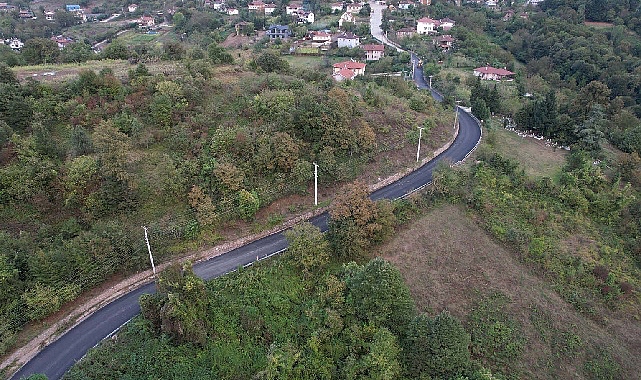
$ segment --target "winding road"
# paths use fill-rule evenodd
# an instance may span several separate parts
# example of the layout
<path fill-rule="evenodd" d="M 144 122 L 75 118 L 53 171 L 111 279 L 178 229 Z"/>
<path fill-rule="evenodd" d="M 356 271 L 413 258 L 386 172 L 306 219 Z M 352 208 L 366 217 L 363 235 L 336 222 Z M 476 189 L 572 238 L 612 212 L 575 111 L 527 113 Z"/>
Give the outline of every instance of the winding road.
<path fill-rule="evenodd" d="M 141 311 L 137 300 L 142 294 L 155 292 L 155 285 L 151 283 L 134 290 L 103 307 L 81 322 L 54 342 L 44 348 L 13 375 L 11 379 L 20 379 L 36 373 L 43 373 L 51 380 L 59 379 L 74 363 L 82 358 L 87 351 L 112 334 Z M 454 163 L 462 161 L 475 149 L 481 138 L 481 129 L 477 119 L 458 107 L 459 133 L 449 148 L 429 162 L 395 182 L 370 194 L 372 199 L 395 199 L 403 197 L 429 184 L 432 179 L 432 173 L 439 161 L 444 160 Z M 260 239 L 222 255 L 194 265 L 194 272 L 203 279 L 208 280 L 225 274 L 242 267 L 250 265 L 258 259 L 262 259 L 284 251 L 288 244 L 282 232 Z M 414 67 L 414 80 L 420 89 L 429 89 L 423 77 L 422 69 L 416 65 L 417 57 L 411 56 Z M 309 220 L 324 231 L 327 229 L 328 215 L 326 212 Z M 430 89 L 436 100 L 442 100 L 439 94 Z"/>

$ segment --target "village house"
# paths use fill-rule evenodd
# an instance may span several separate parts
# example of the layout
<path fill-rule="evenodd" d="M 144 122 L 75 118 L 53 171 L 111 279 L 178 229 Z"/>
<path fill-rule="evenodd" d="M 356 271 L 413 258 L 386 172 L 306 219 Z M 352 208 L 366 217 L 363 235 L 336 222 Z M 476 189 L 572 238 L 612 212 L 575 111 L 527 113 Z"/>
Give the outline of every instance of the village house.
<path fill-rule="evenodd" d="M 138 5 L 134 3 L 135 4 L 130 4 L 128 7 L 128 12 L 131 13 L 136 12 L 137 8 L 138 10 Z"/>
<path fill-rule="evenodd" d="M 449 51 L 453 46 L 453 42 L 456 40 L 451 36 L 453 35 L 442 35 L 434 38 L 433 43 L 440 49 L 444 51 Z"/>
<path fill-rule="evenodd" d="M 16 51 L 20 51 L 21 48 L 24 47 L 24 43 L 20 40 L 17 38 L 11 38 L 13 39 L 9 39 L 2 41 L 2 43 L 8 46 L 13 50 Z"/>
<path fill-rule="evenodd" d="M 439 27 L 444 31 L 448 31 L 455 26 L 455 21 L 449 18 L 439 19 Z"/>
<path fill-rule="evenodd" d="M 513 79 L 514 73 L 503 68 L 496 68 L 488 66 L 481 67 L 475 68 L 473 72 L 474 76 L 479 77 L 483 80 L 493 80 L 497 81 L 504 80 L 509 80 Z"/>
<path fill-rule="evenodd" d="M 322 31 L 313 31 L 309 34 L 311 35 L 312 42 L 319 43 L 331 43 L 332 39 L 332 35 L 329 33 Z"/>
<path fill-rule="evenodd" d="M 413 4 L 412 2 L 405 0 L 403 0 L 398 3 L 398 8 L 404 10 L 408 10 Z"/>
<path fill-rule="evenodd" d="M 226 11 L 227 15 L 233 16 L 234 15 L 239 15 L 239 10 L 236 8 L 227 8 Z M 224 9 L 226 8 L 221 8 Z"/>
<path fill-rule="evenodd" d="M 440 24 L 439 20 L 434 20 L 430 18 L 426 17 L 425 17 L 418 20 L 417 19 L 417 23 L 416 32 L 419 34 L 425 34 L 436 33 L 436 29 Z"/>
<path fill-rule="evenodd" d="M 68 37 L 66 37 L 62 35 L 59 35 L 51 38 L 52 41 L 56 42 L 57 46 L 58 46 L 59 50 L 63 50 L 66 46 L 74 42 L 74 40 Z"/>
<path fill-rule="evenodd" d="M 402 28 L 396 31 L 396 37 L 399 39 L 408 37 L 412 37 L 416 32 L 417 31 L 413 28 L 407 27 L 403 28 Z"/>
<path fill-rule="evenodd" d="M 46 11 L 44 12 L 45 20 L 50 21 L 55 21 L 55 12 L 53 11 Z"/>
<path fill-rule="evenodd" d="M 352 60 L 333 64 L 333 72 L 332 77 L 337 81 L 349 80 L 353 79 L 356 75 L 364 75 L 366 65 L 365 63 L 357 62 Z"/>
<path fill-rule="evenodd" d="M 366 55 L 366 60 L 369 61 L 376 61 L 380 59 L 384 56 L 384 52 L 385 48 L 384 45 L 380 44 L 365 44 L 367 45 L 362 45 L 362 49 L 365 51 Z"/>
<path fill-rule="evenodd" d="M 360 38 L 349 31 L 338 36 L 337 40 L 337 44 L 338 48 L 344 47 L 349 48 L 354 48 L 360 45 Z"/>
<path fill-rule="evenodd" d="M 16 7 L 5 2 L 1 2 L 3 3 L 0 3 L 0 12 L 9 12 L 16 8 Z"/>
<path fill-rule="evenodd" d="M 314 22 L 315 18 L 314 13 L 312 12 L 300 12 L 294 14 L 297 18 L 297 23 L 300 24 L 310 24 Z"/>
<path fill-rule="evenodd" d="M 346 11 L 350 13 L 359 13 L 362 9 L 363 5 L 359 3 L 352 3 L 346 5 Z"/>
<path fill-rule="evenodd" d="M 289 4 L 286 7 L 286 14 L 289 15 L 293 15 L 294 13 L 298 14 L 300 12 L 304 12 L 303 4 L 294 2 Z"/>
<path fill-rule="evenodd" d="M 330 5 L 331 11 L 332 13 L 341 12 L 343 9 L 343 3 L 333 3 Z"/>
<path fill-rule="evenodd" d="M 236 36 L 249 35 L 253 34 L 254 30 L 254 24 L 249 22 L 243 22 L 245 21 L 237 23 L 235 25 Z"/>
<path fill-rule="evenodd" d="M 346 12 L 340 17 L 339 22 L 339 28 L 342 28 L 345 23 L 350 23 L 354 24 L 356 20 L 355 21 L 355 17 L 352 13 L 348 12 Z"/>
<path fill-rule="evenodd" d="M 420 3 L 423 5 L 427 6 L 431 5 L 431 0 L 420 0 Z"/>
<path fill-rule="evenodd" d="M 154 17 L 148 16 L 141 16 L 137 21 L 138 27 L 141 28 L 150 28 L 155 26 L 155 21 Z"/>
<path fill-rule="evenodd" d="M 225 10 L 225 1 L 223 0 L 214 0 L 216 1 L 212 1 L 210 6 L 214 9 L 214 10 L 222 12 Z"/>
<path fill-rule="evenodd" d="M 269 3 L 264 5 L 264 13 L 267 15 L 271 15 L 277 8 L 276 4 L 272 3 Z"/>
<path fill-rule="evenodd" d="M 248 4 L 248 7 L 249 11 L 261 12 L 264 11 L 265 4 L 262 1 L 258 0 L 259 1 L 254 1 Z"/>
<path fill-rule="evenodd" d="M 280 39 L 285 39 L 290 38 L 292 34 L 291 31 L 287 25 L 270 25 L 268 29 L 266 34 L 271 40 Z"/>

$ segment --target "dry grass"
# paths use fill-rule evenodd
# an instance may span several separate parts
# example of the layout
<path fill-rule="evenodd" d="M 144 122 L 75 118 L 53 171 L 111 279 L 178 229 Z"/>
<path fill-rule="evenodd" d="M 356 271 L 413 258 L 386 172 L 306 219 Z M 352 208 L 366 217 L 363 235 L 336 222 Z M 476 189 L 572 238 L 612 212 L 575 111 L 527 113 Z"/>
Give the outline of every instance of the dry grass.
<path fill-rule="evenodd" d="M 619 316 L 613 316 L 600 325 L 580 314 L 557 295 L 551 286 L 520 262 L 514 253 L 499 245 L 460 208 L 449 205 L 438 208 L 405 227 L 393 240 L 381 247 L 380 254 L 399 268 L 410 288 L 419 310 L 432 314 L 447 310 L 463 320 L 476 300 L 481 296 L 497 291 L 509 296 L 512 301 L 507 312 L 520 323 L 528 342 L 520 366 L 522 378 L 568 379 L 582 378 L 585 353 L 600 348 L 607 349 L 621 366 L 625 378 L 637 378 L 641 372 L 641 363 L 637 356 L 641 350 L 641 327 L 638 323 Z M 584 345 L 575 358 L 560 356 L 544 340 L 531 321 L 531 315 L 535 309 L 549 316 L 545 328 L 551 331 L 571 331 L 580 337 Z"/>

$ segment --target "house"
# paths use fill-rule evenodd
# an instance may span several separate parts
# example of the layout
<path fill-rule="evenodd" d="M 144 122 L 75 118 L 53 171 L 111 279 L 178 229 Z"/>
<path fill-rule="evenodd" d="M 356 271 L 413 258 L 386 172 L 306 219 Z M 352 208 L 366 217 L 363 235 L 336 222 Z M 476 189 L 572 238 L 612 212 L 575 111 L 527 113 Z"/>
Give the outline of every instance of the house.
<path fill-rule="evenodd" d="M 292 2 L 286 6 L 286 13 L 287 15 L 291 15 L 295 13 L 304 12 L 304 9 L 301 3 L 296 3 Z"/>
<path fill-rule="evenodd" d="M 436 33 L 436 29 L 440 24 L 439 20 L 434 20 L 430 18 L 426 17 L 425 17 L 418 20 L 417 21 L 417 25 L 416 30 L 418 34 L 425 34 Z"/>
<path fill-rule="evenodd" d="M 155 26 L 155 21 L 154 17 L 148 16 L 143 16 L 137 20 L 138 26 L 140 28 L 150 28 L 154 26 Z"/>
<path fill-rule="evenodd" d="M 51 38 L 52 41 L 56 42 L 59 49 L 62 50 L 69 44 L 74 42 L 74 40 L 68 37 L 66 37 L 62 35 L 59 35 Z"/>
<path fill-rule="evenodd" d="M 234 15 L 239 15 L 239 10 L 236 8 L 227 8 L 226 11 L 227 14 L 231 16 Z"/>
<path fill-rule="evenodd" d="M 358 13 L 362 10 L 363 6 L 362 4 L 358 3 L 352 3 L 346 5 L 346 11 L 350 13 Z"/>
<path fill-rule="evenodd" d="M 344 23 L 350 23 L 354 24 L 356 20 L 355 21 L 355 17 L 352 13 L 348 12 L 346 12 L 340 17 L 339 22 L 339 28 L 342 28 Z"/>
<path fill-rule="evenodd" d="M 312 12 L 300 12 L 296 14 L 294 14 L 297 18 L 297 23 L 300 24 L 306 24 L 304 23 L 310 24 L 314 22 L 315 18 L 314 13 Z"/>
<path fill-rule="evenodd" d="M 348 32 L 342 34 L 338 36 L 337 40 L 337 44 L 338 48 L 345 47 L 350 48 L 354 48 L 360 45 L 360 38 L 352 33 Z"/>
<path fill-rule="evenodd" d="M 211 7 L 215 10 L 218 11 L 223 12 L 225 8 L 225 1 L 223 0 L 216 0 L 211 3 Z"/>
<path fill-rule="evenodd" d="M 505 14 L 502 19 L 503 21 L 507 21 L 513 18 L 515 13 L 513 10 L 508 10 Z"/>
<path fill-rule="evenodd" d="M 67 4 L 65 7 L 66 11 L 69 12 L 77 12 L 81 11 L 81 9 L 80 5 L 74 4 Z"/>
<path fill-rule="evenodd" d="M 130 4 L 128 7 L 128 11 L 131 13 L 135 12 L 138 8 L 138 5 L 134 3 L 135 4 Z"/>
<path fill-rule="evenodd" d="M 276 4 L 272 3 L 269 3 L 264 5 L 264 13 L 267 15 L 269 15 L 273 13 L 277 8 Z"/>
<path fill-rule="evenodd" d="M 376 61 L 383 57 L 385 48 L 384 45 L 380 44 L 367 44 L 361 46 L 364 51 L 365 51 L 366 55 L 366 60 L 369 61 Z"/>
<path fill-rule="evenodd" d="M 423 5 L 427 6 L 431 5 L 431 0 L 420 0 L 420 3 Z"/>
<path fill-rule="evenodd" d="M 19 12 L 19 17 L 24 19 L 31 18 L 35 18 L 34 13 L 29 9 L 22 10 L 22 8 Z"/>
<path fill-rule="evenodd" d="M 292 34 L 291 31 L 287 25 L 270 25 L 268 29 L 266 34 L 268 35 L 271 40 L 280 39 L 285 39 L 290 38 Z"/>
<path fill-rule="evenodd" d="M 412 2 L 405 0 L 401 0 L 398 4 L 398 8 L 404 10 L 408 10 L 413 4 Z"/>
<path fill-rule="evenodd" d="M 5 41 L 5 45 L 6 43 L 11 49 L 15 51 L 19 51 L 23 46 L 24 48 L 24 43 L 20 40 L 17 38 L 11 38 L 13 39 L 7 40 Z"/>
<path fill-rule="evenodd" d="M 254 31 L 254 27 L 253 23 L 243 21 L 236 24 L 235 25 L 236 36 L 247 35 L 251 35 Z"/>
<path fill-rule="evenodd" d="M 45 11 L 44 13 L 46 21 L 55 21 L 55 12 L 51 11 Z"/>
<path fill-rule="evenodd" d="M 455 21 L 449 18 L 439 19 L 439 26 L 442 30 L 447 31 L 448 31 L 455 26 Z"/>
<path fill-rule="evenodd" d="M 406 27 L 404 28 L 402 28 L 396 31 L 396 36 L 399 40 L 401 38 L 412 37 L 416 32 L 416 30 L 414 28 Z"/>
<path fill-rule="evenodd" d="M 513 79 L 512 77 L 515 73 L 509 71 L 504 68 L 496 68 L 488 66 L 481 67 L 475 68 L 473 72 L 474 76 L 479 77 L 483 80 L 494 80 L 498 81 L 503 80 L 509 80 Z"/>
<path fill-rule="evenodd" d="M 331 43 L 332 38 L 332 34 L 322 31 L 312 31 L 311 34 L 312 42 L 319 43 Z"/>
<path fill-rule="evenodd" d="M 343 3 L 333 3 L 330 5 L 331 11 L 332 13 L 341 12 L 343 9 Z"/>
<path fill-rule="evenodd" d="M 258 0 L 256 1 L 254 1 L 248 4 L 248 7 L 249 11 L 255 11 L 260 12 L 264 11 L 265 4 L 262 1 Z"/>
<path fill-rule="evenodd" d="M 442 35 L 434 38 L 433 43 L 440 49 L 446 51 L 450 50 L 453 46 L 453 42 L 456 40 L 451 36 L 453 35 Z"/>
<path fill-rule="evenodd" d="M 9 12 L 16 8 L 14 5 L 9 5 L 9 4 L 5 2 L 1 2 L 3 3 L 0 3 L 0 12 Z"/>
<path fill-rule="evenodd" d="M 487 0 L 485 3 L 485 7 L 486 7 L 491 10 L 497 10 L 499 9 L 498 2 L 495 0 Z"/>
<path fill-rule="evenodd" d="M 332 75 L 336 81 L 350 80 L 359 75 L 364 75 L 366 65 L 365 63 L 357 62 L 351 60 L 333 64 L 333 73 Z"/>

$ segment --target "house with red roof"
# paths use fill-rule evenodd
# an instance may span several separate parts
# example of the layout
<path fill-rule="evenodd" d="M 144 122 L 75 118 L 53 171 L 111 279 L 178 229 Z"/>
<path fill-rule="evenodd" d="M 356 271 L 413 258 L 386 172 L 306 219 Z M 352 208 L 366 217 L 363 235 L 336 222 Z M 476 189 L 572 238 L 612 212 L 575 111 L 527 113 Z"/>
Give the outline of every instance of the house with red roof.
<path fill-rule="evenodd" d="M 384 55 L 384 49 L 385 51 L 384 45 L 380 44 L 367 44 L 361 46 L 364 51 L 365 51 L 366 55 L 366 60 L 369 61 L 376 61 L 383 57 Z"/>
<path fill-rule="evenodd" d="M 473 72 L 474 76 L 479 77 L 483 80 L 493 80 L 497 81 L 504 80 L 512 80 L 515 73 L 509 71 L 504 68 L 496 68 L 488 66 L 481 67 L 475 68 Z"/>
<path fill-rule="evenodd" d="M 364 75 L 366 64 L 360 62 L 356 62 L 352 60 L 340 62 L 333 65 L 333 72 L 332 76 L 336 81 L 351 80 L 358 75 Z"/>
<path fill-rule="evenodd" d="M 440 49 L 446 51 L 452 48 L 453 47 L 453 43 L 455 40 L 452 35 L 442 35 L 434 38 L 433 43 Z"/>

